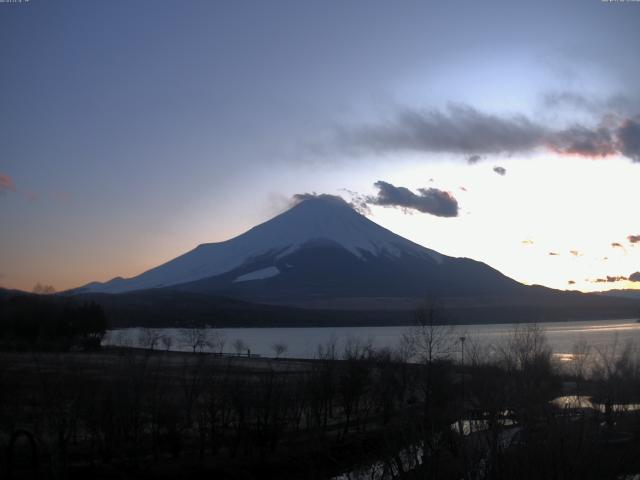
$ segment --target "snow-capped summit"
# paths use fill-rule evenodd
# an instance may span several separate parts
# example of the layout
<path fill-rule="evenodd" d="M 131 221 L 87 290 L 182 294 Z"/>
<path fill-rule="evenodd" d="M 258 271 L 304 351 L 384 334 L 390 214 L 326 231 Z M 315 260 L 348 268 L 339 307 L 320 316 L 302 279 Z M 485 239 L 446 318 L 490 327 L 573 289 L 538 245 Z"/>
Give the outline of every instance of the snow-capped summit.
<path fill-rule="evenodd" d="M 104 283 L 93 282 L 83 287 L 82 291 L 113 293 L 162 288 L 220 295 L 267 303 L 294 304 L 316 303 L 325 299 L 410 297 L 415 298 L 428 294 L 449 296 L 488 295 L 500 294 L 518 289 L 521 285 L 484 264 L 472 260 L 449 257 L 414 243 L 380 226 L 359 213 L 341 198 L 329 195 L 305 195 L 290 209 L 234 238 L 223 242 L 203 244 L 168 262 L 130 279 L 117 278 Z"/>
<path fill-rule="evenodd" d="M 231 241 L 249 245 L 253 251 L 264 251 L 275 248 L 284 248 L 277 256 L 281 257 L 291 253 L 307 243 L 322 240 L 334 243 L 361 258 L 366 254 L 398 256 L 402 254 L 411 253 L 422 255 L 426 253 L 436 260 L 440 259 L 441 255 L 405 239 L 380 226 L 354 210 L 343 198 L 328 195 L 306 196 L 289 210 L 235 238 Z"/>

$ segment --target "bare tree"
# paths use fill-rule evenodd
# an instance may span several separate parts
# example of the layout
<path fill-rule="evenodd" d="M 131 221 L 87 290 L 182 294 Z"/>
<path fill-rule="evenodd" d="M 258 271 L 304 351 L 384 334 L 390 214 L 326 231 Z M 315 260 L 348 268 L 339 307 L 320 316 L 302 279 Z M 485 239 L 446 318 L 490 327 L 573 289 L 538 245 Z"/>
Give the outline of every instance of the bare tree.
<path fill-rule="evenodd" d="M 432 364 L 434 360 L 447 358 L 451 353 L 454 347 L 455 339 L 453 326 L 447 325 L 443 307 L 440 300 L 433 298 L 427 298 L 422 307 L 417 310 L 415 316 L 415 325 L 403 338 L 404 348 L 409 350 L 414 358 L 428 364 Z"/>
<path fill-rule="evenodd" d="M 623 409 L 620 405 L 626 403 L 630 400 L 637 398 L 637 384 L 640 377 L 640 365 L 638 359 L 638 352 L 633 342 L 626 342 L 621 348 L 617 335 L 612 345 L 594 349 L 597 353 L 592 372 L 592 378 L 596 383 L 595 399 L 604 405 L 605 419 L 609 425 L 613 425 L 613 411 Z"/>
<path fill-rule="evenodd" d="M 288 350 L 288 346 L 286 343 L 282 342 L 275 342 L 271 347 L 271 348 L 275 354 L 276 358 L 278 358 L 282 355 Z"/>
<path fill-rule="evenodd" d="M 319 344 L 317 348 L 317 358 L 323 360 L 336 360 L 336 355 L 338 339 L 333 333 L 328 340 L 323 344 Z"/>
<path fill-rule="evenodd" d="M 574 377 L 576 382 L 576 395 L 578 399 L 578 405 L 580 403 L 582 392 L 582 386 L 588 374 L 589 366 L 591 362 L 591 347 L 583 338 L 574 343 L 572 350 L 572 357 L 569 363 L 569 370 Z"/>
<path fill-rule="evenodd" d="M 504 364 L 508 369 L 522 371 L 539 364 L 540 362 L 550 364 L 551 360 L 551 350 L 544 329 L 536 323 L 523 325 L 516 325 L 504 344 L 499 346 L 499 351 L 502 357 Z"/>
<path fill-rule="evenodd" d="M 158 330 L 150 328 L 144 328 L 139 332 L 138 339 L 138 345 L 142 347 L 147 349 L 154 350 L 154 349 L 160 340 L 160 334 Z"/>
<path fill-rule="evenodd" d="M 241 339 L 236 339 L 232 344 L 232 346 L 235 351 L 237 355 L 241 355 L 246 349 L 247 351 L 247 346 L 245 342 Z"/>
<path fill-rule="evenodd" d="M 183 344 L 191 348 L 194 354 L 198 349 L 201 353 L 206 346 L 207 336 L 206 329 L 197 327 L 190 327 L 186 328 L 181 328 L 181 336 Z"/>
<path fill-rule="evenodd" d="M 173 338 L 170 334 L 165 334 L 160 337 L 160 340 L 166 351 L 170 350 L 173 343 Z"/>
<path fill-rule="evenodd" d="M 225 334 L 216 330 L 212 330 L 208 336 L 207 341 L 207 345 L 211 351 L 216 352 L 214 353 L 222 354 L 226 343 L 226 339 Z"/>

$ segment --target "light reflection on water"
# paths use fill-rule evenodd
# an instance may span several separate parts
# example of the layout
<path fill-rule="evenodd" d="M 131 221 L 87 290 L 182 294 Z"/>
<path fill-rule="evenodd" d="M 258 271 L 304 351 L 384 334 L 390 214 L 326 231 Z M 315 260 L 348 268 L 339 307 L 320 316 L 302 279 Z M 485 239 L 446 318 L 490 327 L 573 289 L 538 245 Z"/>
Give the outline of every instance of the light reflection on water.
<path fill-rule="evenodd" d="M 583 396 L 569 395 L 555 398 L 552 403 L 557 406 L 564 409 L 591 409 L 605 413 L 606 408 L 604 404 L 592 402 L 591 396 Z M 631 404 L 612 404 L 612 412 L 628 412 L 640 410 L 640 404 L 633 403 Z"/>
<path fill-rule="evenodd" d="M 335 342 L 336 355 L 341 352 L 347 339 L 356 338 L 366 341 L 370 341 L 375 348 L 394 348 L 398 346 L 403 336 L 411 331 L 411 327 L 391 326 L 385 327 L 263 328 L 229 328 L 215 329 L 218 335 L 222 335 L 226 341 L 224 351 L 233 352 L 232 343 L 241 338 L 251 353 L 266 356 L 273 356 L 273 345 L 277 343 L 285 343 L 288 349 L 283 356 L 294 358 L 313 358 L 317 353 L 318 345 Z M 579 341 L 586 341 L 593 349 L 606 350 L 617 344 L 619 348 L 630 341 L 640 345 L 640 324 L 632 320 L 601 320 L 593 321 L 540 323 L 539 325 L 545 330 L 550 346 L 559 360 L 564 361 L 570 360 L 574 344 Z M 455 340 L 460 336 L 466 336 L 468 347 L 473 342 L 486 346 L 499 343 L 510 335 L 515 324 L 486 324 L 454 326 L 450 336 Z M 104 343 L 108 345 L 136 345 L 142 329 L 131 328 L 110 331 Z M 180 329 L 158 329 L 159 333 L 174 338 L 170 349 L 188 351 L 192 348 L 182 342 Z M 452 354 L 457 356 L 459 344 L 452 347 Z"/>

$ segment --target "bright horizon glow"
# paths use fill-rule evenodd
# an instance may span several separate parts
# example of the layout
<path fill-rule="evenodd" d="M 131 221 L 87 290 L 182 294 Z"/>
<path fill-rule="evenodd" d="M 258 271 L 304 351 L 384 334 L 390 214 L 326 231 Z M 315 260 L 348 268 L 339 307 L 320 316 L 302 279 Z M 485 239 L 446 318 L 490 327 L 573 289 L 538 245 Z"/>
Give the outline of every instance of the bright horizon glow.
<path fill-rule="evenodd" d="M 458 218 L 441 218 L 417 212 L 404 212 L 399 209 L 372 206 L 369 218 L 384 227 L 421 245 L 451 256 L 463 256 L 484 262 L 524 284 L 538 284 L 560 289 L 598 291 L 616 288 L 638 288 L 638 282 L 624 281 L 597 283 L 596 279 L 611 276 L 629 276 L 640 263 L 640 247 L 629 243 L 626 236 L 640 232 L 640 218 L 634 216 L 634 187 L 640 183 L 640 169 L 625 159 L 587 160 L 548 155 L 532 159 L 504 159 L 497 161 L 485 161 L 469 167 L 463 163 L 443 160 L 426 165 L 415 155 L 396 162 L 401 167 L 389 171 L 379 163 L 363 175 L 359 166 L 342 170 L 347 189 L 373 194 L 372 185 L 379 177 L 414 190 L 430 186 L 452 192 L 461 206 Z M 91 281 L 105 281 L 117 276 L 132 277 L 184 253 L 200 244 L 230 239 L 284 210 L 291 194 L 269 195 L 263 201 L 256 194 L 254 212 L 240 212 L 241 218 L 253 218 L 253 223 L 237 223 L 207 222 L 204 215 L 191 213 L 169 231 L 169 224 L 156 226 L 161 235 L 146 235 L 124 250 L 114 248 L 104 256 L 112 259 L 106 267 L 99 260 L 82 257 L 83 251 L 75 252 L 80 261 L 67 265 L 63 274 L 51 281 L 59 290 L 76 287 Z M 349 196 L 339 189 L 333 191 L 324 185 L 327 181 L 319 172 L 314 183 L 321 187 L 304 190 L 338 194 L 349 200 Z M 30 290 L 37 278 L 26 278 L 22 282 L 8 287 Z M 506 168 L 506 175 L 500 176 L 491 170 L 496 163 Z M 181 236 L 180 231 L 190 231 L 190 236 Z M 53 262 L 49 267 L 55 272 L 57 267 Z M 576 178 L 575 182 L 566 182 L 566 178 Z M 618 242 L 622 247 L 611 247 Z"/>

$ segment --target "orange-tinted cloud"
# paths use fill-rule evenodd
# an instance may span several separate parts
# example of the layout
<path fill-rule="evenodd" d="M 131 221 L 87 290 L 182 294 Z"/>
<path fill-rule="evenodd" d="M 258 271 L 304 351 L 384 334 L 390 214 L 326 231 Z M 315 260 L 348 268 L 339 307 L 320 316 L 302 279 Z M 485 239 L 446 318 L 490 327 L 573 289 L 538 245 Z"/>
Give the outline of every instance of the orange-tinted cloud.
<path fill-rule="evenodd" d="M 627 235 L 627 240 L 632 244 L 640 243 L 640 235 L 629 235 L 628 237 Z"/>
<path fill-rule="evenodd" d="M 14 182 L 12 178 L 8 175 L 0 174 L 0 191 L 16 191 L 16 187 Z"/>
<path fill-rule="evenodd" d="M 594 158 L 601 158 L 613 155 L 619 152 L 612 132 L 607 127 L 601 127 L 596 129 L 592 129 L 581 126 L 574 126 L 565 130 L 555 133 L 547 144 L 548 148 L 557 153 Z"/>
<path fill-rule="evenodd" d="M 612 242 L 611 245 L 612 248 L 617 248 L 622 249 L 625 253 L 627 252 L 626 249 L 621 243 L 617 242 Z"/>

